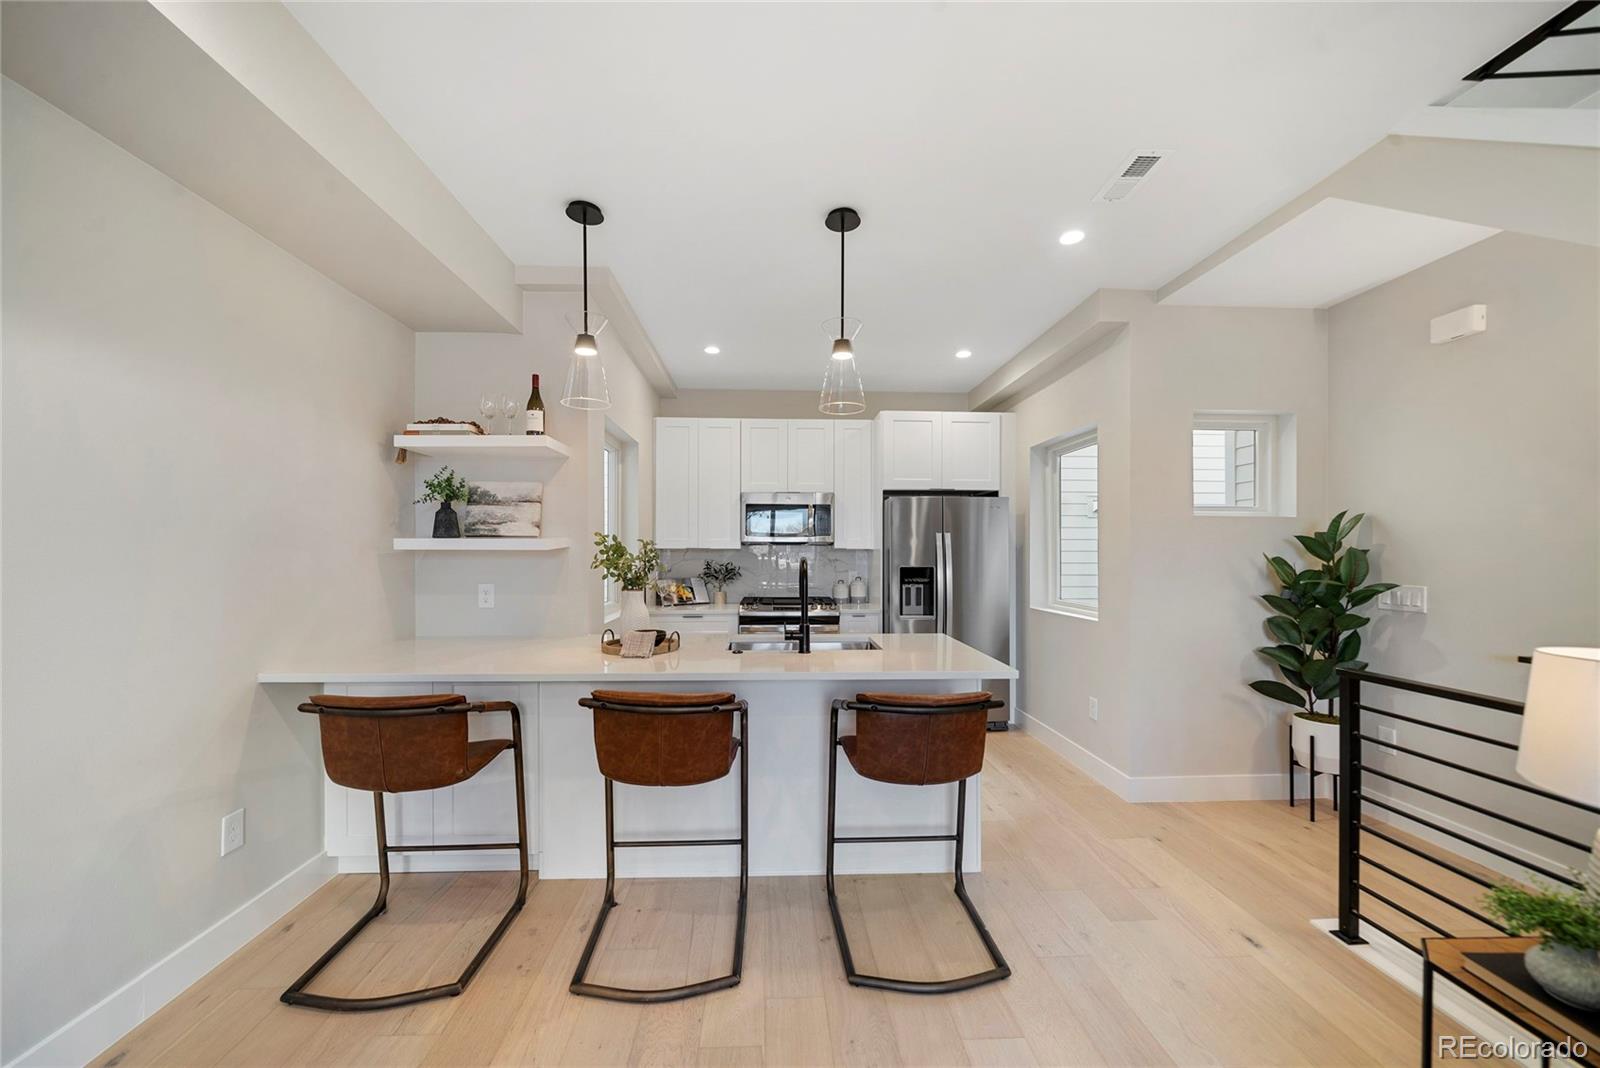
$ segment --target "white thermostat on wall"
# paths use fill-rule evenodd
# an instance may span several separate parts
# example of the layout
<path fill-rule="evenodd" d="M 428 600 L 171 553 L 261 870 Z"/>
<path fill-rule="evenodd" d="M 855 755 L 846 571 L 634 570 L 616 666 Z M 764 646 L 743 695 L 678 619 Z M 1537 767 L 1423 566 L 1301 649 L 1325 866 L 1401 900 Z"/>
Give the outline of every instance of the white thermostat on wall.
<path fill-rule="evenodd" d="M 1486 304 L 1474 304 L 1431 320 L 1430 325 L 1430 341 L 1434 344 L 1441 344 L 1486 331 Z"/>

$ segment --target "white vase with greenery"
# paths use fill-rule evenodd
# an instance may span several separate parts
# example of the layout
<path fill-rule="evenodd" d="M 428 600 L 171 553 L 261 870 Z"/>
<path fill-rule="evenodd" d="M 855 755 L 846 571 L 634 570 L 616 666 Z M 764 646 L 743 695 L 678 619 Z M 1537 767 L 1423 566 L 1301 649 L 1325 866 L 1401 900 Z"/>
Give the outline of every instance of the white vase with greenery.
<path fill-rule="evenodd" d="M 645 597 L 646 591 L 653 581 L 660 562 L 659 553 L 652 540 L 641 539 L 636 552 L 630 552 L 616 535 L 595 532 L 596 551 L 591 562 L 591 569 L 598 570 L 618 585 L 621 611 L 618 627 L 623 633 L 635 630 L 650 629 L 651 624 Z"/>

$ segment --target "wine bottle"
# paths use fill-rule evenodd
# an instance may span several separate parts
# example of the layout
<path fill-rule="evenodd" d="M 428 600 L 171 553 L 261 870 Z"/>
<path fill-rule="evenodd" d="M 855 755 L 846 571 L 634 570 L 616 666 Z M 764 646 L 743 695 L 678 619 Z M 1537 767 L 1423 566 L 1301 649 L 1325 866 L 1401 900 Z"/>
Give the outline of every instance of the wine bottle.
<path fill-rule="evenodd" d="M 540 392 L 538 374 L 533 374 L 531 391 L 526 404 L 525 419 L 525 434 L 530 435 L 541 435 L 545 433 L 544 421 L 545 411 Z"/>

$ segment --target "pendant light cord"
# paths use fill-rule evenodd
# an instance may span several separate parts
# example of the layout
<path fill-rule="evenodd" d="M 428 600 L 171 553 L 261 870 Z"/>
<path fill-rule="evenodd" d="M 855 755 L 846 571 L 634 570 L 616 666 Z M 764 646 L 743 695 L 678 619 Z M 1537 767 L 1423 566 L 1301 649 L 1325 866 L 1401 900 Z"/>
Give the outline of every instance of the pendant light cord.
<path fill-rule="evenodd" d="M 845 334 L 844 312 L 845 308 L 845 230 L 841 224 L 840 233 L 840 321 L 839 331 L 841 340 Z"/>
<path fill-rule="evenodd" d="M 584 334 L 589 333 L 589 326 L 587 300 L 588 296 L 587 285 L 587 234 L 588 226 L 587 222 L 580 223 L 582 230 L 582 281 Z"/>

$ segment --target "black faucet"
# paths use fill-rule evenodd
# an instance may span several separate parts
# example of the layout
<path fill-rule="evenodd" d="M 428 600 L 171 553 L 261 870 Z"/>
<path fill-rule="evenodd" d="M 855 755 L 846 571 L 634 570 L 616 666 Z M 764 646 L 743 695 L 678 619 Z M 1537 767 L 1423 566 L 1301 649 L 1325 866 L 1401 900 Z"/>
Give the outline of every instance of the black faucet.
<path fill-rule="evenodd" d="M 802 556 L 799 568 L 799 585 L 800 619 L 797 651 L 802 654 L 811 654 L 811 629 L 809 603 L 808 561 Z"/>

